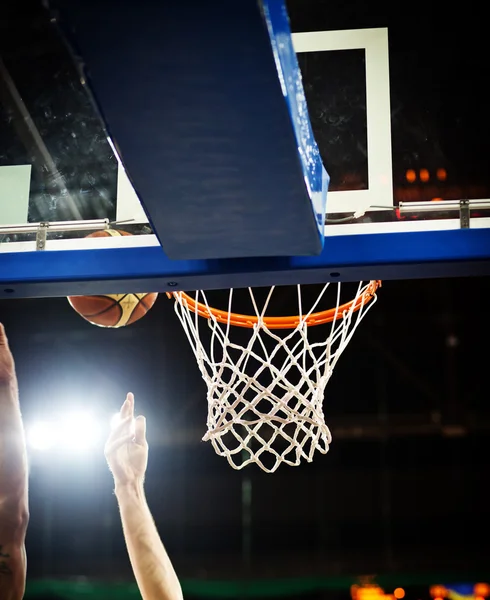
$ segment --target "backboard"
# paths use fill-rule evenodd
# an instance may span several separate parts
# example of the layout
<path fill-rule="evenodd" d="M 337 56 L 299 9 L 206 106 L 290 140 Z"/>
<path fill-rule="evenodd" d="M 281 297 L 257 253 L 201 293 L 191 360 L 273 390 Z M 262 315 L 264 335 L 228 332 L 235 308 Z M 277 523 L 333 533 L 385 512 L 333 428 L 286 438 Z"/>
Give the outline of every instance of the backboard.
<path fill-rule="evenodd" d="M 287 5 L 293 34 L 288 31 L 282 2 L 264 1 L 261 13 L 238 1 L 228 13 L 224 2 L 194 3 L 164 3 L 167 20 L 136 7 L 118 12 L 110 34 L 105 26 L 107 15 L 116 10 L 110 1 L 59 2 L 25 12 L 10 4 L 0 38 L 0 296 L 39 296 L 238 287 L 328 281 L 476 275 L 490 273 L 490 176 L 488 169 L 490 130 L 483 91 L 478 90 L 485 63 L 484 33 L 462 16 L 414 4 L 408 12 L 380 3 L 367 12 L 363 5 L 292 0 Z M 126 237 L 86 239 L 87 234 L 110 223 L 135 235 Z M 188 24 L 183 8 L 191 9 L 207 27 Z M 248 18 L 250 37 L 236 35 L 242 19 Z M 295 70 L 299 64 L 303 86 Z"/>

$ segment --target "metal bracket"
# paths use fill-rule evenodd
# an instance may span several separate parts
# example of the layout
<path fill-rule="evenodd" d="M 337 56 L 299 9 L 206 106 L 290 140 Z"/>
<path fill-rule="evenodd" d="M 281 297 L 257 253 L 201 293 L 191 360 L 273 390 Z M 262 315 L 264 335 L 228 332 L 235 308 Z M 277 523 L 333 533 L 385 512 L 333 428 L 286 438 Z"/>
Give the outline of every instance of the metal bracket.
<path fill-rule="evenodd" d="M 47 233 L 49 226 L 49 222 L 40 222 L 36 234 L 36 251 L 45 250 L 46 246 Z"/>
<path fill-rule="evenodd" d="M 107 219 L 83 220 L 47 222 L 21 224 L 23 225 L 0 225 L 0 234 L 12 235 L 13 234 L 20 234 L 39 233 L 42 228 L 55 232 L 84 231 L 91 231 L 106 230 L 119 224 L 131 223 L 134 220 L 130 219 L 122 221 L 117 221 L 111 222 Z"/>
<path fill-rule="evenodd" d="M 461 229 L 468 229 L 470 226 L 470 201 L 467 199 L 465 199 L 460 201 L 459 207 L 460 211 L 460 225 Z"/>
<path fill-rule="evenodd" d="M 483 211 L 490 210 L 490 199 L 466 199 L 464 200 L 445 200 L 434 202 L 435 201 L 413 202 L 400 202 L 399 205 L 400 212 L 404 213 L 441 212 L 447 212 L 460 211 L 466 207 L 470 210 L 474 210 Z"/>

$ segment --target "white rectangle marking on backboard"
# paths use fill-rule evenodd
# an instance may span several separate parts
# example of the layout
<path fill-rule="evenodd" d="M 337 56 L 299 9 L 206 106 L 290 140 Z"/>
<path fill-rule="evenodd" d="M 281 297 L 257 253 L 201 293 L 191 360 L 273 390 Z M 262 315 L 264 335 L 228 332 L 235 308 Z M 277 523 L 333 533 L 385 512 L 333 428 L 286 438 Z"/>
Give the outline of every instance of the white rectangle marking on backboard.
<path fill-rule="evenodd" d="M 135 191 L 121 163 L 119 161 L 118 168 L 117 193 L 116 222 L 128 221 L 132 224 L 144 224 L 149 222 L 147 216 Z"/>
<path fill-rule="evenodd" d="M 8 225 L 16 223 L 28 223 L 28 210 L 30 189 L 31 169 L 31 165 L 17 165 L 15 166 L 0 166 L 0 225 Z"/>
<path fill-rule="evenodd" d="M 327 199 L 327 213 L 340 213 L 373 210 L 381 210 L 393 206 L 392 155 L 389 65 L 388 31 L 385 27 L 372 29 L 309 32 L 292 34 L 294 48 L 297 53 L 364 49 L 366 65 L 366 97 L 368 168 L 368 190 L 338 191 L 329 192 Z"/>

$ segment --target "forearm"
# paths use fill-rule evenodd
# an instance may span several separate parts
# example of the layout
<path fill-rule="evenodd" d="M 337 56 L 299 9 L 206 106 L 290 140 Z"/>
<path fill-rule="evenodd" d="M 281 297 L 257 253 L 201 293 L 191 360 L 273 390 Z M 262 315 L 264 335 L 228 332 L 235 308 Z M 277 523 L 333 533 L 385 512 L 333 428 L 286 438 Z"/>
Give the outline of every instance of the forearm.
<path fill-rule="evenodd" d="M 116 488 L 116 496 L 119 504 L 125 539 L 131 563 L 143 600 L 182 600 L 182 593 L 180 584 L 169 557 L 161 541 L 145 498 L 143 484 L 134 484 Z"/>
<path fill-rule="evenodd" d="M 5 383 L 0 382 L 0 503 L 4 505 L 13 505 L 22 513 L 27 511 L 27 461 L 24 431 L 18 397 L 17 384 L 14 378 L 13 382 Z"/>

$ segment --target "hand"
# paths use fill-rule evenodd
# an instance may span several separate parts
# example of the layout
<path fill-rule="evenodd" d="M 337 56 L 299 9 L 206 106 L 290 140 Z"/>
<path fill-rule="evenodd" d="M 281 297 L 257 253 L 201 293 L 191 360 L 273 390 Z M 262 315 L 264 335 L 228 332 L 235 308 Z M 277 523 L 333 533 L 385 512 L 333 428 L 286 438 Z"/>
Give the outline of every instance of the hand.
<path fill-rule="evenodd" d="M 9 347 L 8 340 L 6 336 L 4 327 L 0 323 L 0 384 L 11 384 L 15 379 L 15 366 L 13 357 Z"/>
<path fill-rule="evenodd" d="M 120 421 L 113 429 L 106 443 L 105 450 L 105 455 L 117 487 L 135 483 L 143 483 L 148 461 L 148 446 L 146 438 L 146 422 L 145 417 L 141 416 L 134 418 L 134 397 L 132 393 L 128 394 L 120 412 Z"/>

